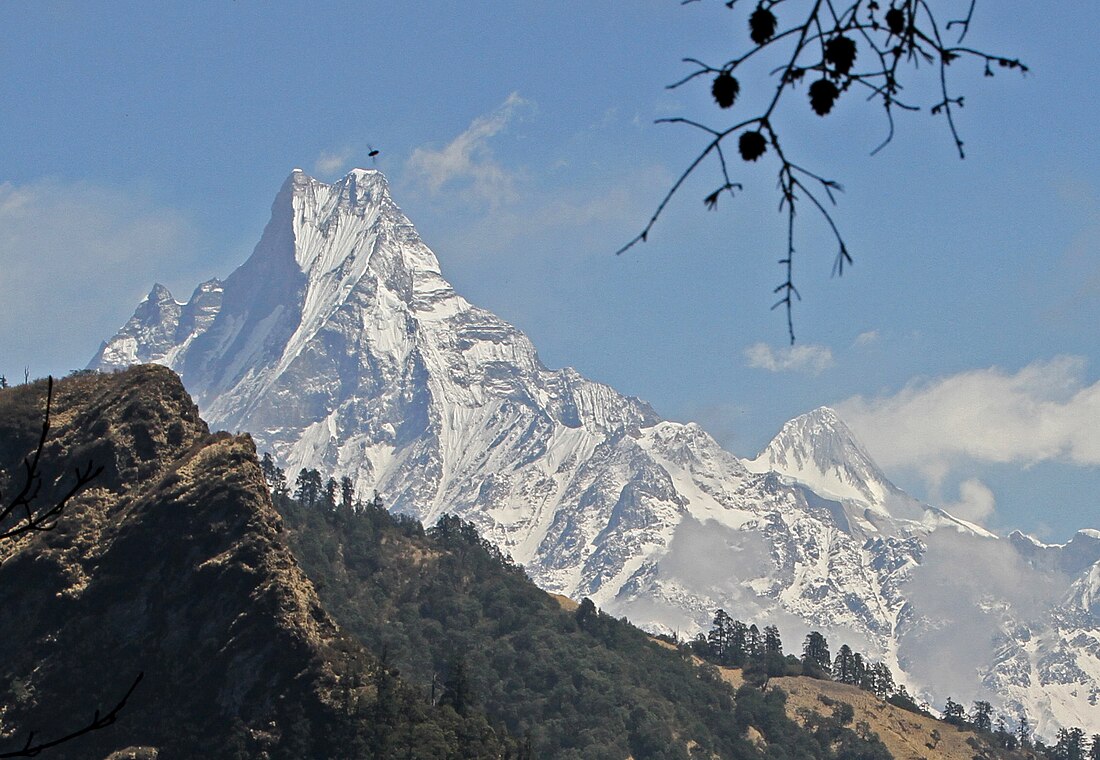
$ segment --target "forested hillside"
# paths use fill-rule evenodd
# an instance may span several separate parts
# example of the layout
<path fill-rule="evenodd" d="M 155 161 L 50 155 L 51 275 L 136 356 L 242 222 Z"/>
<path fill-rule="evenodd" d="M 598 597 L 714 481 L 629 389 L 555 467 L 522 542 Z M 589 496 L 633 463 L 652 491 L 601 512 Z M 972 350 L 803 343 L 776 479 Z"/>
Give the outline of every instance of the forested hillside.
<path fill-rule="evenodd" d="M 599 612 L 587 601 L 570 613 L 529 581 L 523 573 L 464 522 L 448 516 L 426 531 L 415 521 L 392 516 L 377 504 L 355 509 L 305 507 L 284 496 L 276 500 L 290 530 L 291 544 L 326 605 L 342 627 L 383 658 L 429 701 L 449 703 L 461 711 L 478 707 L 530 747 L 536 757 L 577 758 L 673 758 L 708 757 L 889 758 L 885 749 L 874 736 L 861 737 L 838 722 L 826 720 L 810 731 L 802 730 L 784 711 L 785 694 L 776 688 L 763 693 L 749 685 L 736 694 L 711 665 L 700 666 L 687 653 L 663 646 L 632 625 Z"/>

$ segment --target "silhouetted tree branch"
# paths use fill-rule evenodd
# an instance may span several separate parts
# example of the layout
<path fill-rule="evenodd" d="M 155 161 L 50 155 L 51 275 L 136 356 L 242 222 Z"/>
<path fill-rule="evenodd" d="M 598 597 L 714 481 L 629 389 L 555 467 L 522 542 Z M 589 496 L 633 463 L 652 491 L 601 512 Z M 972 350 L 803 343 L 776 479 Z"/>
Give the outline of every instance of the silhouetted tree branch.
<path fill-rule="evenodd" d="M 58 497 L 40 505 L 36 505 L 42 490 L 43 476 L 40 468 L 42 455 L 50 429 L 53 394 L 53 377 L 47 379 L 47 397 L 41 430 L 35 450 L 23 460 L 23 484 L 9 503 L 0 494 L 0 541 L 13 540 L 29 532 L 43 532 L 53 530 L 69 502 L 103 472 L 103 468 L 89 461 L 83 468 L 75 467 L 75 482 Z M 0 753 L 0 758 L 35 757 L 44 751 L 71 741 L 79 737 L 112 725 L 143 678 L 143 672 L 137 676 L 121 699 L 105 713 L 97 709 L 88 723 L 81 728 L 59 737 L 35 742 L 36 732 L 31 731 L 20 749 Z"/>
<path fill-rule="evenodd" d="M 23 460 L 23 485 L 11 501 L 5 504 L 0 493 L 0 540 L 11 539 L 28 532 L 52 530 L 70 500 L 103 472 L 103 467 L 89 462 L 83 468 L 77 467 L 75 471 L 76 479 L 72 486 L 57 499 L 46 505 L 36 506 L 42 485 L 42 475 L 40 471 L 41 457 L 50 428 L 53 388 L 53 377 L 48 379 L 46 406 L 41 431 L 35 451 Z"/>
<path fill-rule="evenodd" d="M 142 679 L 144 674 L 140 672 L 120 701 L 111 709 L 101 716 L 100 711 L 96 710 L 90 722 L 82 728 L 52 740 L 35 742 L 35 731 L 29 734 L 23 747 L 18 750 L 7 752 L 0 752 L 0 758 L 29 757 L 36 757 L 43 751 L 66 743 L 86 734 L 105 728 L 113 724 Z"/>
<path fill-rule="evenodd" d="M 886 138 L 871 153 L 877 153 L 894 138 L 896 110 L 918 111 L 920 106 L 900 100 L 902 71 L 926 65 L 938 74 L 936 102 L 929 104 L 931 114 L 944 116 L 960 158 L 966 157 L 953 112 L 964 104 L 964 97 L 953 95 L 948 85 L 947 68 L 958 59 L 973 59 L 983 64 L 985 76 L 993 76 L 995 67 L 1028 71 L 1018 59 L 991 54 L 962 44 L 970 29 L 977 0 L 967 2 L 965 15 L 941 25 L 939 19 L 950 0 L 892 0 L 885 10 L 877 0 L 758 0 L 747 21 L 750 46 L 741 54 L 715 66 L 692 57 L 684 59 L 694 70 L 668 87 L 673 90 L 701 78 L 710 82 L 712 97 L 722 110 L 734 107 L 743 89 L 735 74 L 743 64 L 757 57 L 773 59 L 774 90 L 761 111 L 720 130 L 683 117 L 660 119 L 656 123 L 687 125 L 708 136 L 702 150 L 675 180 L 640 233 L 616 252 L 620 254 L 645 240 L 670 201 L 709 155 L 716 156 L 721 182 L 703 201 L 713 211 L 723 193 L 733 197 L 743 186 L 732 179 L 725 150 L 728 139 L 737 136 L 737 150 L 744 161 L 755 162 L 771 151 L 778 164 L 779 210 L 786 216 L 787 238 L 786 254 L 779 260 L 785 278 L 773 291 L 780 296 L 772 308 L 784 307 L 790 341 L 794 343 L 793 304 L 800 296 L 794 282 L 794 221 L 798 204 L 806 201 L 824 219 L 838 247 L 833 270 L 839 276 L 853 259 L 829 210 L 842 186 L 789 158 L 780 141 L 780 125 L 775 113 L 784 96 L 808 81 L 809 107 L 822 118 L 829 114 L 840 97 L 856 90 L 882 106 L 887 126 Z M 797 22 L 781 27 L 778 13 L 785 11 Z M 746 5 L 738 0 L 725 0 L 725 6 L 733 11 Z M 944 35 L 957 30 L 959 39 L 950 44 Z M 681 0 L 686 5 L 700 0 Z"/>

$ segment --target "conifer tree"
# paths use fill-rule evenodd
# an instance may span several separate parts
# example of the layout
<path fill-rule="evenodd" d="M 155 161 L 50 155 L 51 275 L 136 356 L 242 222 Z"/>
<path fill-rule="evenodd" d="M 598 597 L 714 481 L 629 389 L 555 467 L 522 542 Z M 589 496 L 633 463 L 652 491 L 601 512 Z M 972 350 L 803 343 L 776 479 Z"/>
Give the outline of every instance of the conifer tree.
<path fill-rule="evenodd" d="M 868 666 L 861 653 L 857 652 L 853 654 L 853 683 L 856 685 L 863 683 Z"/>
<path fill-rule="evenodd" d="M 1015 735 L 1009 731 L 1006 718 L 999 714 L 994 724 L 993 732 L 997 741 L 997 745 L 1001 748 L 1011 750 L 1016 748 L 1017 744 L 1017 739 Z"/>
<path fill-rule="evenodd" d="M 691 651 L 696 655 L 705 660 L 713 660 L 714 656 L 711 651 L 709 642 L 706 634 L 699 632 L 692 640 L 689 645 Z"/>
<path fill-rule="evenodd" d="M 286 498 L 290 495 L 285 470 L 280 467 L 276 467 L 274 477 L 274 481 L 272 487 L 272 496 L 278 499 Z"/>
<path fill-rule="evenodd" d="M 832 660 L 825 637 L 820 632 L 812 631 L 808 634 L 804 643 L 802 661 L 805 674 L 820 677 L 821 675 L 828 676 L 831 671 Z"/>
<path fill-rule="evenodd" d="M 307 469 L 303 468 L 299 473 L 296 479 L 295 499 L 303 506 L 309 508 L 315 507 L 321 499 L 323 487 L 320 473 L 315 469 Z"/>
<path fill-rule="evenodd" d="M 584 597 L 581 601 L 575 613 L 575 618 L 582 629 L 590 619 L 598 619 L 599 614 L 596 607 L 589 597 Z"/>
<path fill-rule="evenodd" d="M 764 645 L 763 638 L 758 628 L 755 624 L 751 624 L 747 630 L 745 642 L 745 658 L 751 660 L 757 660 L 763 655 L 764 649 Z"/>
<path fill-rule="evenodd" d="M 856 658 L 848 644 L 842 644 L 837 654 L 833 663 L 833 679 L 841 683 L 856 685 L 859 683 L 859 675 L 856 669 Z"/>
<path fill-rule="evenodd" d="M 887 665 L 883 662 L 879 662 L 867 669 L 867 676 L 865 676 L 869 683 L 866 688 L 873 693 L 880 699 L 885 700 L 894 693 L 896 687 L 893 678 L 892 673 Z"/>
<path fill-rule="evenodd" d="M 1057 760 L 1085 760 L 1085 732 L 1078 727 L 1071 727 L 1058 730 L 1056 745 L 1052 749 L 1052 756 Z"/>
<path fill-rule="evenodd" d="M 354 487 L 353 483 L 349 477 L 345 475 L 341 478 L 340 485 L 340 493 L 341 497 L 340 504 L 342 511 L 349 512 L 353 511 L 353 506 L 355 499 Z"/>
<path fill-rule="evenodd" d="M 943 710 L 943 720 L 948 723 L 953 725 L 960 726 L 966 725 L 967 721 L 964 705 L 955 702 L 951 697 L 948 697 Z"/>
<path fill-rule="evenodd" d="M 745 664 L 746 659 L 748 652 L 748 647 L 749 629 L 744 623 L 738 620 L 734 620 L 730 622 L 729 633 L 729 638 L 728 661 L 726 664 L 739 667 Z"/>
<path fill-rule="evenodd" d="M 265 452 L 261 459 L 260 465 L 267 485 L 271 493 L 274 498 L 283 498 L 289 495 L 289 492 L 286 479 L 285 470 L 277 466 L 272 456 L 269 452 Z"/>
<path fill-rule="evenodd" d="M 1025 714 L 1021 714 L 1019 718 L 1016 730 L 1016 734 L 1020 747 L 1029 748 L 1032 746 L 1031 739 L 1031 731 L 1028 718 Z"/>
<path fill-rule="evenodd" d="M 443 685 L 443 693 L 439 703 L 449 705 L 460 715 L 465 715 L 471 704 L 471 686 L 465 658 L 461 656 L 457 656 L 452 660 L 447 677 Z"/>
<path fill-rule="evenodd" d="M 311 506 L 309 497 L 310 493 L 308 469 L 302 467 L 297 476 L 295 482 L 294 498 L 298 503 L 305 507 Z"/>
<path fill-rule="evenodd" d="M 261 459 L 260 465 L 269 489 L 273 488 L 276 470 L 277 468 L 273 458 L 269 452 L 264 452 Z"/>
<path fill-rule="evenodd" d="M 727 613 L 722 609 L 718 609 L 715 614 L 711 630 L 707 636 L 708 649 L 717 662 L 724 665 L 729 664 L 728 660 L 729 656 L 731 628 L 732 621 Z"/>
<path fill-rule="evenodd" d="M 982 732 L 991 732 L 993 727 L 992 724 L 992 705 L 987 701 L 980 700 L 974 702 L 970 715 L 970 721 L 976 730 Z"/>
<path fill-rule="evenodd" d="M 779 629 L 774 625 L 767 625 L 764 630 L 764 649 L 765 655 L 777 655 L 782 656 L 783 652 Z"/>
<path fill-rule="evenodd" d="M 371 710 L 371 729 L 369 744 L 371 756 L 380 758 L 391 756 L 391 749 L 400 720 L 400 712 L 398 676 L 400 672 L 391 666 L 387 648 L 383 647 L 374 674 L 375 701 Z"/>

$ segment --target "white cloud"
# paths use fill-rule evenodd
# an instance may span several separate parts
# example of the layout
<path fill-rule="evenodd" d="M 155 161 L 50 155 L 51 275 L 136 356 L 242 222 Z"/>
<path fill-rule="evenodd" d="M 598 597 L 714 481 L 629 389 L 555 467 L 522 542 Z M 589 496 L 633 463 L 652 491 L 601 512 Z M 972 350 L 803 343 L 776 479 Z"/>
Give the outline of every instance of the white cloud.
<path fill-rule="evenodd" d="M 870 330 L 862 333 L 857 336 L 854 342 L 854 345 L 859 346 L 865 346 L 877 342 L 879 339 L 880 335 L 878 330 Z"/>
<path fill-rule="evenodd" d="M 792 346 L 774 349 L 761 341 L 745 349 L 744 354 L 748 361 L 748 366 L 773 372 L 807 372 L 815 375 L 834 365 L 832 350 L 825 346 L 811 344 Z"/>
<path fill-rule="evenodd" d="M 919 635 L 903 634 L 902 648 L 910 664 L 909 673 L 917 683 L 936 684 L 941 697 L 948 694 L 965 703 L 983 697 L 976 689 L 975 669 L 988 663 L 991 652 L 989 642 L 1005 630 L 1003 612 L 988 604 L 991 599 L 1005 600 L 1013 618 L 1024 621 L 1049 614 L 1050 604 L 1064 593 L 1066 580 L 1038 570 L 1027 563 L 1009 542 L 983 539 L 952 530 L 938 530 L 925 537 L 926 553 L 904 584 L 904 593 L 916 615 L 923 619 L 941 624 L 923 627 Z"/>
<path fill-rule="evenodd" d="M 1100 466 L 1100 383 L 1084 383 L 1085 359 L 1078 357 L 1059 357 L 1049 361 L 1036 361 L 1012 374 L 995 367 L 930 380 L 914 381 L 894 395 L 868 399 L 856 396 L 835 406 L 882 467 L 909 467 L 924 473 L 934 485 L 962 460 L 1026 465 L 1054 459 L 1085 466 Z"/>
<path fill-rule="evenodd" d="M 466 130 L 441 149 L 417 147 L 408 160 L 408 168 L 434 193 L 453 183 L 464 184 L 466 190 L 473 198 L 495 205 L 513 200 L 516 196 L 514 176 L 496 161 L 488 145 L 490 139 L 504 130 L 531 103 L 514 92 L 492 113 L 474 119 Z"/>
<path fill-rule="evenodd" d="M 345 147 L 338 150 L 330 151 L 323 151 L 315 162 L 314 167 L 315 171 L 321 175 L 328 175 L 335 174 L 348 167 L 348 164 L 354 154 L 353 148 Z"/>
<path fill-rule="evenodd" d="M 114 333 L 156 280 L 171 285 L 177 277 L 192 288 L 199 250 L 190 222 L 177 212 L 160 208 L 134 195 L 82 182 L 41 181 L 28 184 L 0 183 L 0 302 L 4 311 L 0 326 L 0 373 L 21 375 L 25 365 L 34 377 L 81 367 L 90 359 L 100 342 Z M 175 295 L 187 298 L 190 292 Z"/>
<path fill-rule="evenodd" d="M 970 478 L 959 484 L 959 500 L 955 502 L 944 505 L 944 509 L 956 517 L 980 524 L 985 524 L 986 520 L 993 514 L 995 506 L 995 498 L 993 493 L 986 485 L 976 478 Z"/>

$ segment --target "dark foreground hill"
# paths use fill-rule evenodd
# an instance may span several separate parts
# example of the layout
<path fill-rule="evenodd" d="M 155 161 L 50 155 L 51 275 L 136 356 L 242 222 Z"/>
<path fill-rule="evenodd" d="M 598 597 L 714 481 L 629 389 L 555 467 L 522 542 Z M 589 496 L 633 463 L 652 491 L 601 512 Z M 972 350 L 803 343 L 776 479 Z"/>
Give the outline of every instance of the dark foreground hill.
<path fill-rule="evenodd" d="M 117 374 L 72 377 L 56 385 L 53 427 L 43 453 L 43 503 L 66 489 L 76 465 L 92 460 L 105 471 L 72 502 L 54 530 L 0 541 L 0 610 L 3 614 L 4 657 L 0 659 L 0 756 L 20 749 L 35 730 L 34 745 L 86 726 L 96 708 L 110 710 L 142 671 L 144 675 L 116 722 L 44 753 L 42 757 L 281 758 L 872 758 L 890 757 L 882 743 L 849 719 L 822 718 L 805 729 L 786 715 L 782 690 L 733 689 L 714 671 L 587 604 L 565 611 L 463 521 L 448 517 L 429 530 L 374 505 L 349 509 L 307 508 L 282 496 L 276 513 L 249 437 L 210 433 L 172 371 L 148 365 Z M 44 383 L 0 391 L 0 483 L 7 498 L 20 486 L 20 461 L 34 450 L 46 389 Z"/>
<path fill-rule="evenodd" d="M 141 748 L 120 756 L 179 758 L 216 757 L 348 757 L 340 746 L 370 733 L 371 716 L 346 709 L 350 691 L 370 692 L 376 661 L 357 644 L 340 634 L 286 545 L 281 519 L 273 508 L 249 437 L 210 433 L 175 374 L 163 367 L 145 366 L 115 375 L 73 377 L 56 385 L 52 431 L 43 455 L 46 500 L 68 484 L 75 464 L 90 460 L 104 467 L 103 475 L 72 502 L 55 530 L 1 543 L 0 588 L 4 653 L 0 663 L 0 755 L 23 747 L 31 730 L 37 744 L 87 725 L 95 709 L 109 710 L 144 671 L 117 723 L 44 753 L 43 757 L 98 758 L 129 748 Z M 0 391 L 0 464 L 6 497 L 19 487 L 20 460 L 33 448 L 42 417 L 45 383 Z M 427 757 L 443 757 L 447 733 L 467 732 L 495 751 L 505 747 L 476 716 L 430 715 L 412 706 L 392 720 Z M 387 684 L 396 699 L 405 695 L 399 683 Z"/>

